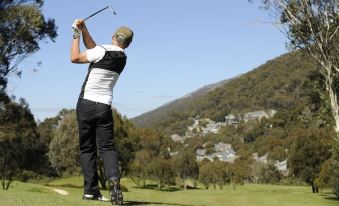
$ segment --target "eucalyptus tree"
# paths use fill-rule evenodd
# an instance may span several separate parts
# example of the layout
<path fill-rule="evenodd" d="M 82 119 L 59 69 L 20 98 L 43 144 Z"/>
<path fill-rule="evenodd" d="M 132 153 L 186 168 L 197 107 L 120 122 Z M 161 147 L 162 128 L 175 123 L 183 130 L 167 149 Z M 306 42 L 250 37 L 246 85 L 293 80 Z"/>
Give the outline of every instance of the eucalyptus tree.
<path fill-rule="evenodd" d="M 39 42 L 47 38 L 54 41 L 57 36 L 56 27 L 54 19 L 50 19 L 46 20 L 41 10 L 45 0 L 1 0 L 0 3 L 0 74 L 0 103 L 8 99 L 5 91 L 7 86 L 8 76 L 12 74 L 22 75 L 18 65 L 26 58 L 40 49 Z"/>
<path fill-rule="evenodd" d="M 300 49 L 307 52 L 318 64 L 318 72 L 324 81 L 320 93 L 321 99 L 330 106 L 334 122 L 334 129 L 336 133 L 335 137 L 336 143 L 333 147 L 333 157 L 336 168 L 334 172 L 334 176 L 339 177 L 339 163 L 338 156 L 339 152 L 338 148 L 339 142 L 339 107 L 338 103 L 339 75 L 339 0 L 261 0 L 265 7 L 276 21 L 275 25 L 282 31 L 289 40 L 289 46 L 293 49 Z M 334 189 L 339 197 L 338 187 L 339 178 L 336 178 Z"/>
<path fill-rule="evenodd" d="M 262 0 L 265 9 L 269 10 L 270 16 L 274 19 L 274 23 L 285 35 L 289 41 L 289 45 L 291 49 L 300 49 L 307 52 L 318 64 L 319 72 L 325 80 L 324 85 L 325 91 L 322 92 L 328 96 L 335 125 L 334 128 L 337 134 L 339 133 L 339 117 L 338 94 L 338 87 L 337 83 L 339 75 L 339 4 L 339 0 Z"/>

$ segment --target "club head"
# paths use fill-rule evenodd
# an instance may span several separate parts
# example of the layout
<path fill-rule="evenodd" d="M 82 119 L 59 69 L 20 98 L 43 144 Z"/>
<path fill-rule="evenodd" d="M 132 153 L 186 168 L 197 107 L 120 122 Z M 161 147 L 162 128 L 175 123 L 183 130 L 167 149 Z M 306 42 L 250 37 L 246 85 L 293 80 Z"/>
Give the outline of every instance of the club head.
<path fill-rule="evenodd" d="M 108 6 L 110 10 L 111 10 L 114 15 L 116 15 L 116 13 L 112 7 L 110 6 Z"/>

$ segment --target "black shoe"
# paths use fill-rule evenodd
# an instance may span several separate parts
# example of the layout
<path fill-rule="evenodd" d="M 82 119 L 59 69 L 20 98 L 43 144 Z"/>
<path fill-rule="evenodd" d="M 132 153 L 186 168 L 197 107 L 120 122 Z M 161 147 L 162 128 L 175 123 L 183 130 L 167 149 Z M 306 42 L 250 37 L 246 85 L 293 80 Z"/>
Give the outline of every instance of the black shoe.
<path fill-rule="evenodd" d="M 110 179 L 109 181 L 110 191 L 111 201 L 112 205 L 123 205 L 123 196 L 119 181 L 118 179 Z"/>
<path fill-rule="evenodd" d="M 84 194 L 82 198 L 84 200 L 94 200 L 107 202 L 110 200 L 106 198 L 100 194 L 93 195 L 91 194 Z"/>

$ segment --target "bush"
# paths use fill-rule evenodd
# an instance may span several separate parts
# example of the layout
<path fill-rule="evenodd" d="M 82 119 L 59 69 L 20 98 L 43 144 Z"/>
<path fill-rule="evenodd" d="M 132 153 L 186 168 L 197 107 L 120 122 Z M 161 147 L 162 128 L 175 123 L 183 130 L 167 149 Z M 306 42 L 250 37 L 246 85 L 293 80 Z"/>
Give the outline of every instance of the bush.
<path fill-rule="evenodd" d="M 259 182 L 263 183 L 268 184 L 278 183 L 282 178 L 282 176 L 281 174 L 275 166 L 274 164 L 270 163 L 261 168 L 261 170 L 259 176 Z"/>
<path fill-rule="evenodd" d="M 121 184 L 120 187 L 121 185 L 121 190 L 124 192 L 128 192 L 128 188 L 124 185 Z"/>
<path fill-rule="evenodd" d="M 18 180 L 23 182 L 27 182 L 31 180 L 36 180 L 44 178 L 40 175 L 32 171 L 28 170 L 23 170 L 20 175 L 19 173 L 16 179 L 18 179 Z"/>

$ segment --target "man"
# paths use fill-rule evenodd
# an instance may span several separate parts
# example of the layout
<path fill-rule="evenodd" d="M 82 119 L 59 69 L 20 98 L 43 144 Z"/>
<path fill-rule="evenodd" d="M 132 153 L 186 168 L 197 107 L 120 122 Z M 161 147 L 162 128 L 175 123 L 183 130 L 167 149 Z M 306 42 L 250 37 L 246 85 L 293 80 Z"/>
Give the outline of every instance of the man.
<path fill-rule="evenodd" d="M 98 176 L 96 164 L 97 156 L 97 146 L 100 155 L 103 160 L 106 177 L 109 183 L 111 200 L 112 204 L 123 204 L 123 197 L 120 185 L 120 180 L 117 153 L 114 146 L 113 119 L 111 106 L 112 100 L 112 90 L 120 74 L 123 70 L 125 66 L 127 58 L 123 50 L 132 42 L 133 36 L 133 32 L 127 27 L 119 27 L 112 38 L 112 44 L 97 46 L 87 29 L 84 20 L 78 18 L 73 25 L 74 33 L 70 53 L 71 63 L 90 63 L 87 76 L 82 86 L 76 109 L 77 118 L 79 129 L 80 159 L 84 180 L 84 192 L 83 199 L 88 200 L 96 200 L 109 201 L 101 195 L 98 185 Z M 79 46 L 81 33 L 83 38 L 83 42 L 87 50 L 81 53 Z"/>

